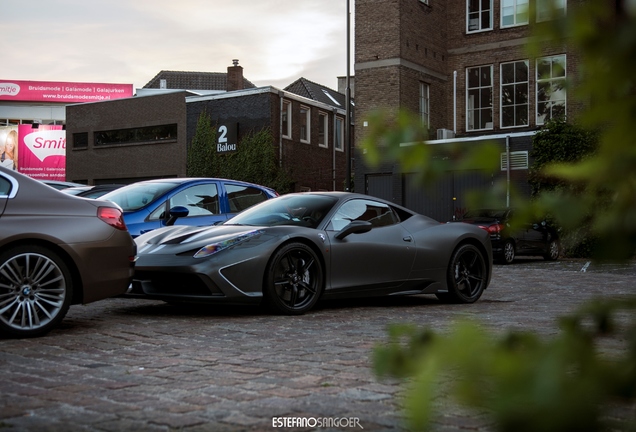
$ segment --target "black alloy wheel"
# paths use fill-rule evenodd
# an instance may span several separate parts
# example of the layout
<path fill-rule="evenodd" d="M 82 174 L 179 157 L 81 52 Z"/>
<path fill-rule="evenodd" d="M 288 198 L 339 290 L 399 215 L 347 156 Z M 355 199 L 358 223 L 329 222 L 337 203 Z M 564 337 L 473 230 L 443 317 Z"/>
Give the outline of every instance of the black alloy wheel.
<path fill-rule="evenodd" d="M 445 301 L 453 303 L 472 303 L 478 300 L 481 296 L 486 286 L 487 276 L 487 268 L 485 259 L 483 254 L 476 246 L 469 244 L 465 244 L 458 247 L 453 254 L 448 267 L 447 274 L 448 293 L 441 293 L 437 295 L 439 299 Z"/>
<path fill-rule="evenodd" d="M 515 250 L 515 246 L 512 240 L 507 240 L 504 245 L 501 260 L 504 264 L 510 264 L 514 261 L 516 253 Z"/>
<path fill-rule="evenodd" d="M 549 242 L 547 252 L 544 256 L 544 259 L 547 260 L 553 261 L 558 259 L 560 252 L 560 246 L 558 240 L 554 239 L 553 239 Z"/>
<path fill-rule="evenodd" d="M 46 248 L 35 245 L 24 245 L 8 250 L 0 256 L 0 332 L 13 337 L 33 337 L 45 334 L 58 324 L 66 315 L 72 299 L 72 282 L 69 269 L 65 263 L 57 254 Z"/>
<path fill-rule="evenodd" d="M 308 246 L 302 243 L 289 243 L 278 250 L 273 256 L 269 264 L 266 276 L 264 291 L 265 300 L 276 312 L 291 315 L 297 315 L 305 313 L 317 303 L 323 288 L 323 271 L 321 263 L 315 252 Z"/>

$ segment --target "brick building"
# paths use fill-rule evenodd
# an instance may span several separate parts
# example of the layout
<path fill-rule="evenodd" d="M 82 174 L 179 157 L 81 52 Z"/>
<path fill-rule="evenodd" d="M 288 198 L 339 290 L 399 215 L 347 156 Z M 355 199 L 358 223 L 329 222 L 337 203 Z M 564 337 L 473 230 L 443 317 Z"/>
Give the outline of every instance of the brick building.
<path fill-rule="evenodd" d="M 315 83 L 302 79 L 283 90 L 272 87 L 256 87 L 243 77 L 242 69 L 236 61 L 226 73 L 210 73 L 162 71 L 142 89 L 138 89 L 136 97 L 114 101 L 73 105 L 67 107 L 67 179 L 89 184 L 126 183 L 153 178 L 186 176 L 187 151 L 195 132 L 200 114 L 205 111 L 219 129 L 224 126 L 240 147 L 242 136 L 265 129 L 270 130 L 280 165 L 291 175 L 295 190 L 342 190 L 346 171 L 344 144 L 344 95 Z"/>
<path fill-rule="evenodd" d="M 444 221 L 466 207 L 466 191 L 472 188 L 490 188 L 497 179 L 503 179 L 523 193 L 528 193 L 527 176 L 533 134 L 549 119 L 564 114 L 571 118 L 581 108 L 569 99 L 563 83 L 577 73 L 578 55 L 568 47 L 567 42 L 545 45 L 539 58 L 531 58 L 526 49 L 532 24 L 550 19 L 550 10 L 544 0 L 355 0 L 355 63 L 357 128 L 354 142 L 359 142 L 365 134 L 364 119 L 372 110 L 381 107 L 390 109 L 405 108 L 419 114 L 429 128 L 431 145 L 443 146 L 458 142 L 474 146 L 486 141 L 495 141 L 501 148 L 500 172 L 493 176 L 477 171 L 450 171 L 434 185 L 420 187 L 412 173 L 400 173 L 398 167 L 388 164 L 375 169 L 366 166 L 362 157 L 355 158 L 355 182 L 357 191 L 383 197 Z M 556 16 L 564 14 L 580 0 L 557 0 Z M 513 204 L 504 196 L 500 205 Z"/>

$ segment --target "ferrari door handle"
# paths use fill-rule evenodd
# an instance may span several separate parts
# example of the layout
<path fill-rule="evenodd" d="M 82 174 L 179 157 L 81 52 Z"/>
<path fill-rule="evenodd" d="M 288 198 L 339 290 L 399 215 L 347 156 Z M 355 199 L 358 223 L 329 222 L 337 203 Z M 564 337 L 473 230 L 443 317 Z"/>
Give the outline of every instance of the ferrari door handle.
<path fill-rule="evenodd" d="M 412 237 L 410 236 L 405 236 L 407 237 L 403 237 L 403 241 L 408 242 L 412 242 Z"/>

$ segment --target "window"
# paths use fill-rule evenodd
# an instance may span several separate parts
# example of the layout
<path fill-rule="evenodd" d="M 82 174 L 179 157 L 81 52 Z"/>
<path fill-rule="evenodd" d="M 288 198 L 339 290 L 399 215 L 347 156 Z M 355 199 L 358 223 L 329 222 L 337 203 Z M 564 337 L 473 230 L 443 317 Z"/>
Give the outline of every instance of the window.
<path fill-rule="evenodd" d="M 124 129 L 103 131 L 94 132 L 94 146 L 130 144 L 135 144 L 154 143 L 163 140 L 171 140 L 176 141 L 177 137 L 177 124 L 172 124 L 168 125 L 163 125 Z"/>
<path fill-rule="evenodd" d="M 310 143 L 310 109 L 307 107 L 301 106 L 300 111 L 300 141 L 306 143 Z"/>
<path fill-rule="evenodd" d="M 529 91 L 528 68 L 528 60 L 506 63 L 501 64 L 501 128 L 524 126 L 528 126 L 528 95 Z"/>
<path fill-rule="evenodd" d="M 390 206 L 379 202 L 363 199 L 354 199 L 343 204 L 333 217 L 328 229 L 338 231 L 342 229 L 352 221 L 366 221 L 371 223 L 375 227 L 379 227 L 393 225 L 397 223 L 399 219 Z"/>
<path fill-rule="evenodd" d="M 428 127 L 430 124 L 430 97 L 429 99 L 430 86 L 425 83 L 420 83 L 420 101 L 419 105 L 420 117 L 423 123 Z"/>
<path fill-rule="evenodd" d="M 492 66 L 481 66 L 467 69 L 467 130 L 476 130 L 493 129 L 492 94 L 493 94 L 492 79 Z"/>
<path fill-rule="evenodd" d="M 82 133 L 74 133 L 73 136 L 73 148 L 76 149 L 80 149 L 87 148 L 88 146 L 88 132 L 84 132 Z"/>
<path fill-rule="evenodd" d="M 226 182 L 225 187 L 227 193 L 230 210 L 231 213 L 237 213 L 263 201 L 267 200 L 268 198 L 264 191 L 254 187 L 232 184 L 227 184 Z"/>
<path fill-rule="evenodd" d="M 284 138 L 291 139 L 291 119 L 292 121 L 291 112 L 291 102 L 287 101 L 283 101 L 282 124 L 282 133 Z"/>
<path fill-rule="evenodd" d="M 492 0 L 467 0 L 467 32 L 474 32 L 488 30 L 492 30 L 493 25 L 492 20 Z"/>
<path fill-rule="evenodd" d="M 566 55 L 558 55 L 549 57 L 538 59 L 536 68 L 537 94 L 536 93 L 537 104 L 536 121 L 537 125 L 541 125 L 550 119 L 564 117 L 566 112 Z"/>
<path fill-rule="evenodd" d="M 344 151 L 344 119 L 340 117 L 336 117 L 335 122 L 335 141 L 334 146 L 336 150 L 340 151 Z"/>
<path fill-rule="evenodd" d="M 319 120 L 318 129 L 318 142 L 319 146 L 324 147 L 328 147 L 328 138 L 327 134 L 328 128 L 328 118 L 327 113 L 319 112 L 318 116 Z"/>
<path fill-rule="evenodd" d="M 545 21 L 556 18 L 560 17 L 565 16 L 566 10 L 566 0 L 537 0 L 536 11 L 536 21 L 538 22 Z"/>
<path fill-rule="evenodd" d="M 179 205 L 188 208 L 189 212 L 188 216 L 202 216 L 220 213 L 217 185 L 213 183 L 207 184 L 196 185 L 183 190 L 174 195 L 170 200 L 169 208 Z"/>
<path fill-rule="evenodd" d="M 501 27 L 505 27 L 528 24 L 529 20 L 528 5 L 528 0 L 502 0 L 501 7 Z"/>

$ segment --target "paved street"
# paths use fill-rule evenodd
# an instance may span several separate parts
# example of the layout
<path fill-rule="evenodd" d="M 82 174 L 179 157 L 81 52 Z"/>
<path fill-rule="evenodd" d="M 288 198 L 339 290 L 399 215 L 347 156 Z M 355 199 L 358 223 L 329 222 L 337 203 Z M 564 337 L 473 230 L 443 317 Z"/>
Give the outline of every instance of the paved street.
<path fill-rule="evenodd" d="M 302 317 L 272 316 L 256 308 L 176 307 L 157 301 L 111 299 L 84 306 L 73 306 L 61 327 L 42 338 L 29 340 L 0 340 L 0 431 L 238 431 L 293 430 L 272 428 L 272 417 L 346 418 L 353 427 L 325 428 L 319 430 L 361 430 L 355 420 L 367 431 L 404 431 L 399 406 L 403 386 L 395 380 L 377 380 L 371 368 L 372 347 L 386 340 L 386 328 L 389 323 L 412 322 L 444 332 L 450 322 L 461 317 L 473 317 L 494 329 L 528 329 L 549 336 L 558 332 L 554 319 L 593 297 L 633 294 L 636 265 L 599 267 L 581 260 L 552 263 L 527 258 L 509 266 L 496 265 L 492 283 L 480 301 L 473 305 L 443 305 L 431 296 L 323 303 L 318 309 Z M 439 412 L 436 431 L 490 430 L 485 418 L 450 407 Z"/>

